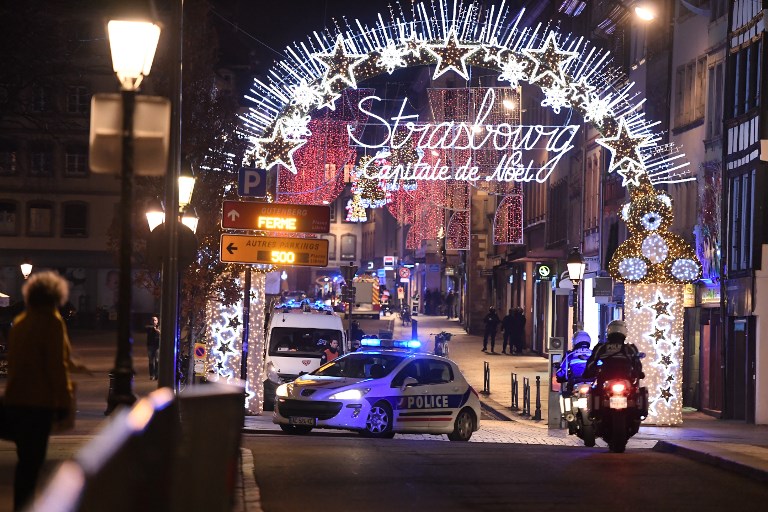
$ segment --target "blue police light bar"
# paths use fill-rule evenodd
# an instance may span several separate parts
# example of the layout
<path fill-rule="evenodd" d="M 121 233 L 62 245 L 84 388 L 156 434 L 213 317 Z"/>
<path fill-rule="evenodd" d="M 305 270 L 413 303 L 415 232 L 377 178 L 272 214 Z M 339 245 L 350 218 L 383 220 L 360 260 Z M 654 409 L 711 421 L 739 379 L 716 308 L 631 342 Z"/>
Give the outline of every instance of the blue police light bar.
<path fill-rule="evenodd" d="M 418 340 L 395 340 L 393 346 L 398 348 L 417 349 L 421 347 L 421 342 Z"/>
<path fill-rule="evenodd" d="M 361 345 L 364 346 L 381 346 L 381 341 L 380 339 L 368 338 L 363 338 L 361 341 Z"/>
<path fill-rule="evenodd" d="M 388 348 L 395 348 L 412 350 L 419 349 L 422 343 L 418 340 L 384 340 L 376 338 L 364 338 L 360 341 L 362 346 Z"/>

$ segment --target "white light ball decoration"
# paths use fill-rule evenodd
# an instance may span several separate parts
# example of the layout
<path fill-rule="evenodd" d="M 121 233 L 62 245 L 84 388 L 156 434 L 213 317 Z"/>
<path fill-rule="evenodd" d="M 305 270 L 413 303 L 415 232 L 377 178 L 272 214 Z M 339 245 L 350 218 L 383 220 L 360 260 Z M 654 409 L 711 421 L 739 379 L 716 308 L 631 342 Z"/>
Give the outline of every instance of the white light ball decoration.
<path fill-rule="evenodd" d="M 639 351 L 647 355 L 642 361 L 645 378 L 639 383 L 649 390 L 649 415 L 643 424 L 664 425 L 678 425 L 682 423 L 683 396 L 682 392 L 683 376 L 682 367 L 683 355 L 683 286 L 675 284 L 647 284 L 625 283 L 625 319 L 628 329 L 627 342 L 635 344 Z"/>
<path fill-rule="evenodd" d="M 661 263 L 666 260 L 669 252 L 669 246 L 661 236 L 655 233 L 653 233 L 645 238 L 642 243 L 641 248 L 642 255 L 647 258 L 653 263 L 656 264 Z"/>
<path fill-rule="evenodd" d="M 697 262 L 687 258 L 681 258 L 673 262 L 671 269 L 673 276 L 682 281 L 693 281 L 699 277 L 699 266 Z"/>
<path fill-rule="evenodd" d="M 622 217 L 625 222 L 629 220 L 630 219 L 631 203 L 626 203 L 622 208 L 621 213 Z"/>
<path fill-rule="evenodd" d="M 640 221 L 642 225 L 646 230 L 653 231 L 658 229 L 661 225 L 662 219 L 661 215 L 655 212 L 650 212 L 645 214 L 644 214 Z"/>
<path fill-rule="evenodd" d="M 647 272 L 647 264 L 640 258 L 625 258 L 618 264 L 618 270 L 623 278 L 630 281 L 637 281 L 643 278 Z"/>

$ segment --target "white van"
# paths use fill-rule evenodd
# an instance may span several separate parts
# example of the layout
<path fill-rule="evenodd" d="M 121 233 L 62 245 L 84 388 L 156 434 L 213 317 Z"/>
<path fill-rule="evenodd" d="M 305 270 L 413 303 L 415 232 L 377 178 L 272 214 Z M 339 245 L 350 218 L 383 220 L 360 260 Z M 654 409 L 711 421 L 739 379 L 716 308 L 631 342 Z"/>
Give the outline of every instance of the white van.
<path fill-rule="evenodd" d="M 292 381 L 300 375 L 312 371 L 321 365 L 321 358 L 329 342 L 334 339 L 338 341 L 341 354 L 349 352 L 350 348 L 341 319 L 330 307 L 320 302 L 314 303 L 305 300 L 301 302 L 289 301 L 274 308 L 270 317 L 267 332 L 265 361 L 267 378 L 264 383 L 264 410 L 273 410 L 276 389 L 280 384 Z"/>

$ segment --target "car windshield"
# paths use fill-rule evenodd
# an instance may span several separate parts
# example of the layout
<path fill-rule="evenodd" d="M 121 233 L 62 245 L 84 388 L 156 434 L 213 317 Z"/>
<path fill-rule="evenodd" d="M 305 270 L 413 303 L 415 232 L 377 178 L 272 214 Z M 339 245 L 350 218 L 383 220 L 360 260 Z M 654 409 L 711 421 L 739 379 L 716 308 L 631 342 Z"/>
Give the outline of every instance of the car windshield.
<path fill-rule="evenodd" d="M 311 375 L 362 379 L 386 377 L 395 368 L 407 355 L 373 353 L 353 353 L 325 365 L 311 373 Z"/>
<path fill-rule="evenodd" d="M 342 332 L 338 330 L 326 329 L 319 329 L 300 327 L 274 327 L 271 332 L 270 339 L 269 354 L 273 356 L 304 357 L 320 357 L 324 350 L 328 347 L 328 343 L 332 340 L 337 340 L 341 345 L 342 337 Z"/>

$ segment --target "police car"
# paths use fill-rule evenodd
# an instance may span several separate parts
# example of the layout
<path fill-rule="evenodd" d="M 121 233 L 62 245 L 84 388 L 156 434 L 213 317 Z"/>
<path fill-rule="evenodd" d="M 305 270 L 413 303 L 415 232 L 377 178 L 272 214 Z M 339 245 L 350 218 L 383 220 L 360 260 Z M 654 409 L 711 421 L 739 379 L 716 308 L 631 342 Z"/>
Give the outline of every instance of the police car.
<path fill-rule="evenodd" d="M 445 358 L 412 351 L 418 348 L 419 342 L 414 340 L 368 340 L 363 340 L 362 350 L 345 355 L 315 370 L 277 388 L 273 422 L 280 425 L 283 431 L 293 434 L 307 434 L 314 428 L 346 429 L 356 431 L 367 437 L 391 438 L 397 433 L 446 434 L 451 441 L 468 441 L 474 431 L 479 430 L 480 401 L 477 393 L 466 381 L 455 363 Z"/>

